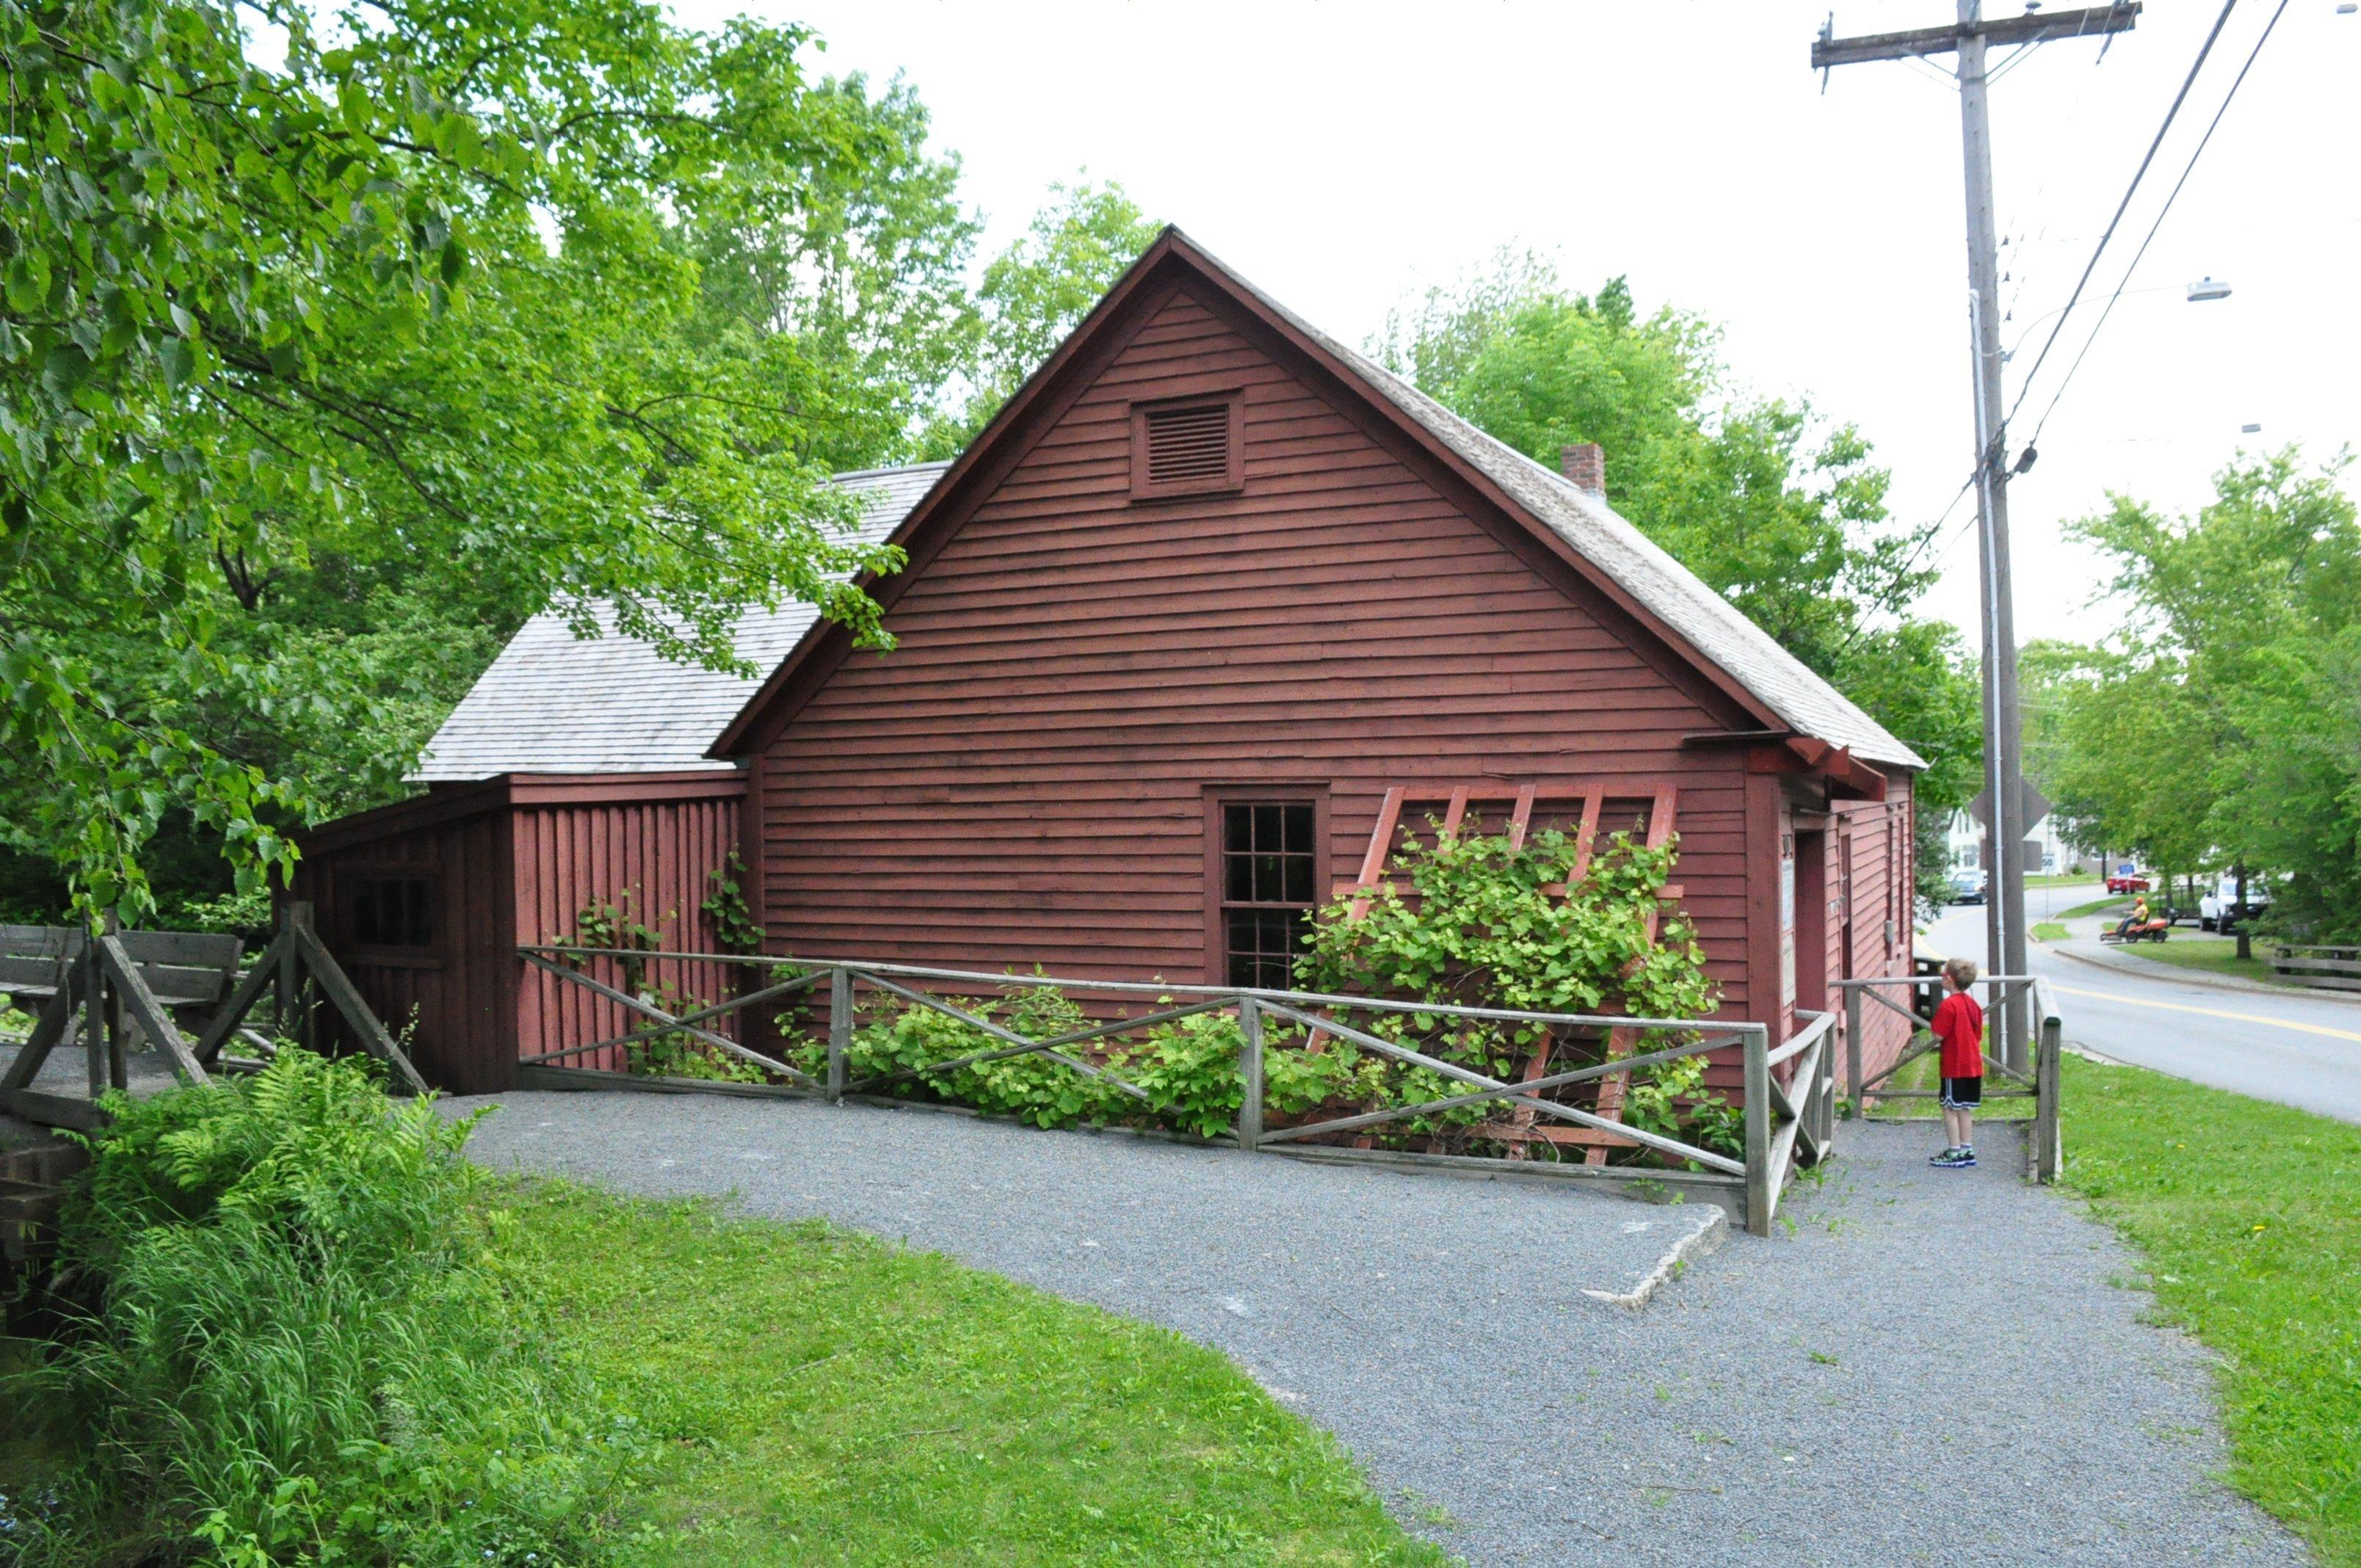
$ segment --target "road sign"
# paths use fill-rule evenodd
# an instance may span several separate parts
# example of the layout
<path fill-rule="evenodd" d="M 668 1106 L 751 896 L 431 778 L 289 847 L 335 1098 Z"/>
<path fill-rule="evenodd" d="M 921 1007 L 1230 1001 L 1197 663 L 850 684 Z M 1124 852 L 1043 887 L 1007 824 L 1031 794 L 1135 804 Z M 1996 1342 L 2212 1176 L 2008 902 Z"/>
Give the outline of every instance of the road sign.
<path fill-rule="evenodd" d="M 2053 808 L 2053 804 L 2028 780 L 2020 779 L 2021 801 L 2024 807 L 2022 820 L 2029 828 L 2040 822 Z M 1977 795 L 1971 803 L 1969 808 L 1971 815 L 1989 830 L 1993 828 L 1991 790 L 1987 788 Z"/>

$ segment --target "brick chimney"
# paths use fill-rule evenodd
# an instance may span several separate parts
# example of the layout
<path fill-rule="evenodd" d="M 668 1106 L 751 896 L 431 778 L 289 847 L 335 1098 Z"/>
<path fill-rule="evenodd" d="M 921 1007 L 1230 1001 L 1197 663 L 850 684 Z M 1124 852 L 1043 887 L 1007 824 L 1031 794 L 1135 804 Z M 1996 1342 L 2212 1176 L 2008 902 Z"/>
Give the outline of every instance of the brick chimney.
<path fill-rule="evenodd" d="M 1558 471 L 1575 482 L 1575 488 L 1603 498 L 1608 492 L 1608 455 L 1598 442 L 1578 442 L 1558 451 Z"/>
<path fill-rule="evenodd" d="M 1579 488 L 1593 495 L 1605 497 L 1603 448 L 1597 443 L 1565 444 L 1562 449 L 1561 466 L 1563 474 Z"/>

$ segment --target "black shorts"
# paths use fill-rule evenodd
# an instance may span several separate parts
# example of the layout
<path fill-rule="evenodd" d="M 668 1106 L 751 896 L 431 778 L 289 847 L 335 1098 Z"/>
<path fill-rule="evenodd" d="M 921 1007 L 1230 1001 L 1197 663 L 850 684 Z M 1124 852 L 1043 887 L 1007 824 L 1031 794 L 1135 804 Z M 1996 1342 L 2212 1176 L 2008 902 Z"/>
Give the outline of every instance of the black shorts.
<path fill-rule="evenodd" d="M 1940 1103 L 1944 1109 L 1973 1110 L 1981 1106 L 1982 1077 L 1979 1075 L 1972 1077 L 1945 1077 L 1941 1079 Z"/>

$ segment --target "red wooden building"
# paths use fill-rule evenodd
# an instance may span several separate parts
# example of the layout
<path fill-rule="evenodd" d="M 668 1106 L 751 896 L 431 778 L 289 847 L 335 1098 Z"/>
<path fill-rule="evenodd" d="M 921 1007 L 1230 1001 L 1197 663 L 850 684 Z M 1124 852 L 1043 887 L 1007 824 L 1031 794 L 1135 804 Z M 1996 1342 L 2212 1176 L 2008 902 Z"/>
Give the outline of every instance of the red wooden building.
<path fill-rule="evenodd" d="M 306 840 L 302 887 L 329 912 L 327 933 L 395 1019 L 417 998 L 420 1057 L 456 1087 L 491 1087 L 519 1053 L 568 1044 L 506 946 L 563 926 L 575 902 L 623 890 L 697 938 L 692 886 L 720 857 L 709 827 L 658 828 L 653 813 L 686 819 L 686 788 L 730 824 L 770 951 L 1108 977 L 1271 982 L 1300 911 L 1356 876 L 1391 791 L 1407 827 L 1464 788 L 1499 817 L 1522 795 L 1534 818 L 1675 828 L 1681 884 L 1729 1014 L 1790 1027 L 1794 1009 L 1825 1007 L 1834 977 L 1908 972 L 1911 787 L 1920 759 L 1609 509 L 1598 487 L 1596 449 L 1569 449 L 1570 476 L 1532 463 L 1282 309 L 1175 231 L 1167 231 L 954 464 L 845 477 L 872 491 L 869 526 L 906 548 L 907 569 L 871 585 L 896 647 L 861 652 L 839 628 L 763 622 L 747 641 L 773 672 L 750 691 L 664 663 L 620 638 L 574 643 L 548 619 L 529 625 L 429 747 L 425 798 L 330 826 Z M 389 865 L 426 884 L 410 969 L 390 968 L 379 914 Z M 1285 867 L 1275 880 L 1225 874 L 1249 850 Z M 1872 1069 L 1900 1046 L 1897 1019 L 1863 1044 Z M 434 983 L 467 1002 L 426 1003 Z"/>

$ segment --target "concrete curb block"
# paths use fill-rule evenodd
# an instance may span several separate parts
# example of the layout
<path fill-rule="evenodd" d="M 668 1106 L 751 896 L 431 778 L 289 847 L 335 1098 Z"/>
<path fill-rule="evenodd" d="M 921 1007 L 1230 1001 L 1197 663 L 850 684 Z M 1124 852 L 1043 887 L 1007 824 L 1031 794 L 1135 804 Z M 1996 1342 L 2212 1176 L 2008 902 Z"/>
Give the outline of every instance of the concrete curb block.
<path fill-rule="evenodd" d="M 1689 1261 L 1703 1257 L 1719 1247 L 1730 1234 L 1726 1212 L 1716 1206 L 1705 1222 L 1679 1239 L 1628 1294 L 1585 1288 L 1583 1295 L 1601 1302 L 1636 1311 L 1644 1307 L 1662 1288 L 1679 1274 Z"/>

